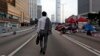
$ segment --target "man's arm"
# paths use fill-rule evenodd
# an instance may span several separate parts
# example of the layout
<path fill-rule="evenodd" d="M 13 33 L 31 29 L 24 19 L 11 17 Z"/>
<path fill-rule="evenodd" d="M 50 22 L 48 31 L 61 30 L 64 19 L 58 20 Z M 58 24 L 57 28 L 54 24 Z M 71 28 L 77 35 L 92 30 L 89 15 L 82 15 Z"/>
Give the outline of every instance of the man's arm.
<path fill-rule="evenodd" d="M 49 31 L 52 31 L 52 24 L 50 20 L 51 19 L 48 19 L 49 25 Z"/>

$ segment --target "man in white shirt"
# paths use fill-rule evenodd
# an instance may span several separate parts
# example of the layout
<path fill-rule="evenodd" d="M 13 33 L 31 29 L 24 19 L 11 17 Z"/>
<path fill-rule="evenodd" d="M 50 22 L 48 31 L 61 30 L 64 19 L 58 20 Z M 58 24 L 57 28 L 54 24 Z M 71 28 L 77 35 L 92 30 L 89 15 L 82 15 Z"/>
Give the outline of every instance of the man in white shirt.
<path fill-rule="evenodd" d="M 45 54 L 46 49 L 47 47 L 47 43 L 48 39 L 49 31 L 51 31 L 51 22 L 49 18 L 48 19 L 47 14 L 44 10 L 42 13 L 42 17 L 38 20 L 38 26 L 37 31 L 40 36 L 39 39 L 40 37 L 40 45 L 41 49 L 40 52 L 41 54 Z"/>

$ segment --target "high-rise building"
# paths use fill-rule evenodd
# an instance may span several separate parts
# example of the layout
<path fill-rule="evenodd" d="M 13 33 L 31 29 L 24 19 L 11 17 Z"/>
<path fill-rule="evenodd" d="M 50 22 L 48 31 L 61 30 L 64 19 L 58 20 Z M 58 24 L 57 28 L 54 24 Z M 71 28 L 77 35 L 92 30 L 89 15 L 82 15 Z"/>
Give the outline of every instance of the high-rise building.
<path fill-rule="evenodd" d="M 31 19 L 35 20 L 36 17 L 37 19 L 37 0 L 29 0 L 29 6 L 30 4 L 29 8 L 30 14 L 29 12 Z"/>
<path fill-rule="evenodd" d="M 100 0 L 90 0 L 91 5 L 90 3 L 91 8 L 91 12 L 96 12 L 100 11 Z"/>
<path fill-rule="evenodd" d="M 41 18 L 42 14 L 42 6 L 41 5 L 37 5 L 37 17 L 38 19 Z"/>
<path fill-rule="evenodd" d="M 37 5 L 41 5 L 41 0 L 37 0 Z"/>
<path fill-rule="evenodd" d="M 7 8 L 7 4 L 6 0 L 0 0 L 0 18 L 2 18 L 6 17 L 8 6 Z"/>
<path fill-rule="evenodd" d="M 56 0 L 56 22 L 59 23 L 61 22 L 61 7 L 60 4 L 61 6 L 60 0 Z"/>
<path fill-rule="evenodd" d="M 42 9 L 41 0 L 37 0 L 37 19 L 41 18 L 42 14 Z"/>
<path fill-rule="evenodd" d="M 29 9 L 29 0 L 8 0 L 8 14 L 10 15 L 7 15 L 11 18 L 14 18 L 19 20 L 19 21 L 22 25 L 25 24 L 23 25 L 30 23 Z M 10 1 L 10 2 L 9 3 L 9 1 Z M 15 4 L 14 5 L 14 3 L 15 3 Z"/>
<path fill-rule="evenodd" d="M 90 9 L 90 1 L 88 0 L 78 0 L 78 14 L 82 14 L 89 13 Z"/>
<path fill-rule="evenodd" d="M 30 22 L 30 16 L 29 16 L 29 0 L 3 0 L 4 2 L 3 4 L 1 3 L 0 4 L 2 4 L 2 6 L 0 6 L 0 7 L 2 7 L 2 8 L 4 11 L 0 10 L 1 11 L 4 13 L 6 12 L 6 14 L 0 16 L 5 16 L 5 18 L 2 19 L 0 19 L 1 23 L 0 24 L 1 24 L 7 27 L 13 27 L 14 26 L 14 27 L 16 26 L 17 27 L 22 23 L 28 24 Z M 0 1 L 1 2 L 1 0 Z M 4 12 L 4 11 L 6 11 Z"/>
<path fill-rule="evenodd" d="M 5 13 L 7 13 L 7 4 L 6 0 L 0 0 L 0 12 Z"/>
<path fill-rule="evenodd" d="M 99 12 L 100 10 L 100 0 L 78 0 L 78 14 L 80 15 L 84 15 L 88 13 L 97 12 Z"/>
<path fill-rule="evenodd" d="M 51 22 L 53 22 L 54 24 L 55 20 L 55 17 L 52 13 L 51 18 Z"/>
<path fill-rule="evenodd" d="M 13 13 L 15 13 L 11 11 L 13 10 L 9 10 L 9 5 L 13 6 L 11 7 L 15 6 L 15 1 L 11 0 L 0 0 L 0 26 L 7 27 L 14 27 L 12 26 L 16 27 L 15 26 L 17 27 L 19 22 L 18 23 L 18 18 L 16 19 L 14 18 L 18 16 L 8 13 L 10 12 Z M 16 11 L 15 9 L 14 11 Z"/>

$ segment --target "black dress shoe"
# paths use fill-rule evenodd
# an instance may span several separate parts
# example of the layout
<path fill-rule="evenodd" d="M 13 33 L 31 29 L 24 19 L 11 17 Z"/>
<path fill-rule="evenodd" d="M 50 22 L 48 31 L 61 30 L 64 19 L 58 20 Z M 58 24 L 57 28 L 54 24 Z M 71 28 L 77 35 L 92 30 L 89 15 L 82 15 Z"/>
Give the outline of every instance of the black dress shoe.
<path fill-rule="evenodd" d="M 45 52 L 43 50 L 43 55 L 45 55 Z"/>
<path fill-rule="evenodd" d="M 41 47 L 40 54 L 43 53 L 43 49 Z"/>

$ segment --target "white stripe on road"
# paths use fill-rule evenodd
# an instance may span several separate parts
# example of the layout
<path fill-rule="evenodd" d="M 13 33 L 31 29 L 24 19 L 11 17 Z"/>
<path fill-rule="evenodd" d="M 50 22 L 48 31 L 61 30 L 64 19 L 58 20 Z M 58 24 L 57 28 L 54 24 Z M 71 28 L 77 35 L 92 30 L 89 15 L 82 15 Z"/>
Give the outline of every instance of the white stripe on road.
<path fill-rule="evenodd" d="M 36 34 L 34 35 L 23 44 L 11 53 L 7 56 L 13 56 L 15 54 L 27 44 L 36 36 Z"/>
<path fill-rule="evenodd" d="M 100 56 L 100 51 L 89 46 L 81 42 L 79 42 L 79 41 L 72 38 L 65 35 L 61 35 L 64 37 L 74 43 L 80 46 L 89 51 L 98 56 Z M 59 32 L 57 30 L 56 32 L 59 34 Z"/>

